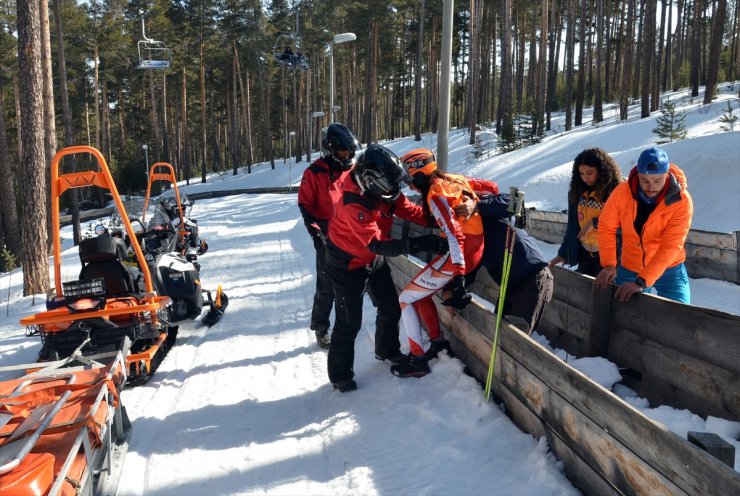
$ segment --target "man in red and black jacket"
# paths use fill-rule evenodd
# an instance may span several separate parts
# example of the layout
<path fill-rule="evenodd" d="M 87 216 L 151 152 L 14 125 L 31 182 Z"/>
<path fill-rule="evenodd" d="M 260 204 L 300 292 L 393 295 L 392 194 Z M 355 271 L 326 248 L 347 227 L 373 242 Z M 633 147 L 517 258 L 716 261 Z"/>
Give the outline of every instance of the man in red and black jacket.
<path fill-rule="evenodd" d="M 443 239 L 433 234 L 407 239 L 390 239 L 393 215 L 427 226 L 431 225 L 420 206 L 415 205 L 399 192 L 407 176 L 397 157 L 388 149 L 379 145 L 369 145 L 344 183 L 340 201 L 336 204 L 330 225 L 327 246 L 327 260 L 335 294 L 335 322 L 328 359 L 328 375 L 334 387 L 342 392 L 352 391 L 358 387 L 353 379 L 354 343 L 362 324 L 363 293 L 367 291 L 377 309 L 375 345 L 376 358 L 398 363 L 406 358 L 400 352 L 399 323 L 401 313 L 397 292 L 385 257 L 424 251 L 447 251 L 447 246 Z"/>
<path fill-rule="evenodd" d="M 328 233 L 328 225 L 334 209 L 334 204 L 341 198 L 341 186 L 353 165 L 355 152 L 360 147 L 353 134 L 344 126 L 334 122 L 328 128 L 322 139 L 322 148 L 323 156 L 312 163 L 304 172 L 298 194 L 298 206 L 309 234 L 312 238 L 316 253 L 316 284 L 311 317 L 310 329 L 314 331 L 319 347 L 328 348 L 330 343 L 329 329 L 331 324 L 329 319 L 334 301 L 331 280 L 326 267 L 326 245 L 325 240 Z"/>

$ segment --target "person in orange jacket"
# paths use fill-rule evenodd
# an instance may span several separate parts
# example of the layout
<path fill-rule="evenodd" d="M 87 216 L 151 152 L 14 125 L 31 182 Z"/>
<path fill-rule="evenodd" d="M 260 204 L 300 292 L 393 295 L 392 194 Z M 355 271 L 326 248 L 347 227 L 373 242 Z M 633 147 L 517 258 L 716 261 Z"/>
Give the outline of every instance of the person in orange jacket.
<path fill-rule="evenodd" d="M 637 164 L 630 172 L 628 180 L 615 188 L 607 201 L 599 220 L 598 239 L 602 269 L 595 279 L 596 287 L 605 288 L 612 284 L 619 285 L 614 295 L 619 301 L 627 302 L 634 293 L 643 292 L 652 287 L 659 296 L 690 304 L 690 290 L 688 277 L 684 263 L 686 258 L 684 243 L 690 227 L 693 213 L 693 203 L 687 188 L 686 176 L 680 168 L 670 162 L 665 151 L 658 148 L 649 148 L 641 153 Z M 617 249 L 617 231 L 620 227 L 622 232 L 621 262 L 618 266 Z"/>
<path fill-rule="evenodd" d="M 431 372 L 427 361 L 449 347 L 441 332 L 436 308 L 431 296 L 448 285 L 452 295 L 442 303 L 458 309 L 464 308 L 473 296 L 465 289 L 465 275 L 477 268 L 480 263 L 484 246 L 483 225 L 480 215 L 476 212 L 469 216 L 458 216 L 453 209 L 470 198 L 477 202 L 476 191 L 498 194 L 498 186 L 494 182 L 452 174 L 443 174 L 438 171 L 434 155 L 429 149 L 416 149 L 404 155 L 401 159 L 411 179 L 411 187 L 422 194 L 424 211 L 435 220 L 448 242 L 449 250 L 444 254 L 435 256 L 409 283 L 400 294 L 401 315 L 409 342 L 410 350 L 407 361 L 391 366 L 391 372 L 400 377 L 421 377 Z M 423 322 L 431 341 L 429 349 L 424 350 L 421 326 Z"/>

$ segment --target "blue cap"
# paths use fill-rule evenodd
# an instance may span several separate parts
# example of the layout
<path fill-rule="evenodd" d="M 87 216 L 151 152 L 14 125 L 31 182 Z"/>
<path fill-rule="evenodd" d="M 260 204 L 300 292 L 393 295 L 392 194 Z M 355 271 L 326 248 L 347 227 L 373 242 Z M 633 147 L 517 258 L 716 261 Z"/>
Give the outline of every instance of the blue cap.
<path fill-rule="evenodd" d="M 664 174 L 668 172 L 670 164 L 667 154 L 663 149 L 653 147 L 645 150 L 640 155 L 637 165 L 638 173 L 645 174 Z"/>

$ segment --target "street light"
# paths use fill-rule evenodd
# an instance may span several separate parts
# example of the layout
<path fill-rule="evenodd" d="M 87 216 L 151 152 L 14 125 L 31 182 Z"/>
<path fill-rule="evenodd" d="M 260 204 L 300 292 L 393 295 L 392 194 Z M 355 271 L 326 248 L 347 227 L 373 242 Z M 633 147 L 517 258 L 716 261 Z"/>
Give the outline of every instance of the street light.
<path fill-rule="evenodd" d="M 145 154 L 145 175 L 148 186 L 149 178 L 148 155 L 148 147 L 145 143 L 144 145 L 143 143 L 142 148 Z"/>
<path fill-rule="evenodd" d="M 334 73 L 333 50 L 333 45 L 356 40 L 356 34 L 349 32 L 335 35 L 329 46 L 330 76 L 330 101 L 329 124 L 334 123 L 334 114 L 335 110 L 334 101 Z"/>
<path fill-rule="evenodd" d="M 312 113 L 312 118 L 309 124 L 309 166 L 311 161 L 311 156 L 313 144 L 312 142 L 313 134 L 313 118 L 323 117 L 325 115 L 323 111 L 316 111 Z"/>
<path fill-rule="evenodd" d="M 289 137 L 288 142 L 288 154 L 289 160 L 288 158 L 289 170 L 289 188 L 291 192 L 292 190 L 292 163 L 290 162 L 291 152 L 291 148 L 292 138 L 297 134 L 293 131 L 290 131 L 288 137 Z"/>

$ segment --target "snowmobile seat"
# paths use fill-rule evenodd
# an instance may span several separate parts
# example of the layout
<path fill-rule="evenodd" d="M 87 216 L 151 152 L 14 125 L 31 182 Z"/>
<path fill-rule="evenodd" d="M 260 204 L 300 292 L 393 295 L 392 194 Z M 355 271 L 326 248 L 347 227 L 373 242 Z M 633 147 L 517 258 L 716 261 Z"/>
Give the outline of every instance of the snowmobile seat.
<path fill-rule="evenodd" d="M 90 281 L 96 278 L 103 278 L 107 294 L 114 296 L 130 295 L 138 292 L 138 288 L 133 279 L 132 275 L 122 262 L 126 255 L 126 248 L 123 240 L 115 237 L 102 236 L 86 239 L 80 242 L 79 249 L 80 258 L 83 264 L 79 279 L 85 281 Z"/>

